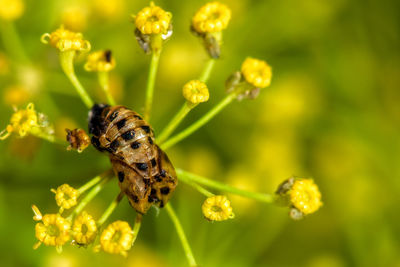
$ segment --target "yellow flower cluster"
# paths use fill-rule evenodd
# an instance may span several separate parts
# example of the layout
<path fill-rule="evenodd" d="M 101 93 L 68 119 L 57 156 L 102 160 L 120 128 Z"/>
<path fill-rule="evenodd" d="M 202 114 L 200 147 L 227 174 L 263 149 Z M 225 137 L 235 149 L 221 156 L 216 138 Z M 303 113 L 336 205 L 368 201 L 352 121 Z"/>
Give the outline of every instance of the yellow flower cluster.
<path fill-rule="evenodd" d="M 82 33 L 73 32 L 66 29 L 61 25 L 59 29 L 51 33 L 46 33 L 42 35 L 41 40 L 44 44 L 50 43 L 54 47 L 60 50 L 61 52 L 74 50 L 77 51 L 89 51 L 91 48 L 90 42 L 86 40 L 83 40 L 83 36 Z"/>
<path fill-rule="evenodd" d="M 234 216 L 230 202 L 227 198 L 226 196 L 220 195 L 216 195 L 218 196 L 213 196 L 206 199 L 203 204 L 202 207 L 202 211 L 204 216 L 207 220 L 214 221 L 223 221 L 225 220 L 234 218 Z"/>
<path fill-rule="evenodd" d="M 35 229 L 35 235 L 38 240 L 34 247 L 36 250 L 42 243 L 48 246 L 56 246 L 58 250 L 61 250 L 62 245 L 64 245 L 70 238 L 70 224 L 68 220 L 64 218 L 59 214 L 46 214 L 42 216 L 39 210 L 36 206 L 31 206 L 35 214 L 34 219 L 37 221 L 41 221 L 36 224 Z"/>
<path fill-rule="evenodd" d="M 112 53 L 109 49 L 104 51 L 99 51 L 93 52 L 88 55 L 86 64 L 84 66 L 85 70 L 91 72 L 108 72 L 115 68 L 116 63 L 114 58 L 112 57 Z"/>
<path fill-rule="evenodd" d="M 0 18 L 4 20 L 11 21 L 15 20 L 21 17 L 24 12 L 25 6 L 24 2 L 21 0 L 0 0 Z"/>
<path fill-rule="evenodd" d="M 223 30 L 228 26 L 231 16 L 231 10 L 225 5 L 218 2 L 211 2 L 201 7 L 192 18 L 192 26 L 196 32 L 201 33 L 210 33 L 219 32 Z"/>
<path fill-rule="evenodd" d="M 135 24 L 137 29 L 143 34 L 166 34 L 170 26 L 172 16 L 173 15 L 169 12 L 164 11 L 160 6 L 156 6 L 152 1 L 149 6 L 142 9 L 135 17 Z"/>
<path fill-rule="evenodd" d="M 185 99 L 189 102 L 193 104 L 196 104 L 208 101 L 209 97 L 209 92 L 208 88 L 206 84 L 198 80 L 191 80 L 183 86 L 183 95 Z"/>
<path fill-rule="evenodd" d="M 0 140 L 5 140 L 12 132 L 17 133 L 21 137 L 26 136 L 33 127 L 39 127 L 38 120 L 38 113 L 35 111 L 33 103 L 29 103 L 25 109 L 21 110 L 16 110 L 12 116 L 10 120 L 10 124 L 0 134 Z"/>
<path fill-rule="evenodd" d="M 103 251 L 113 254 L 120 254 L 127 257 L 127 251 L 131 248 L 133 241 L 133 232 L 131 228 L 127 222 L 123 221 L 115 221 L 106 228 L 102 233 L 100 237 L 100 244 Z"/>
<path fill-rule="evenodd" d="M 95 221 L 91 215 L 84 211 L 74 220 L 73 228 L 72 226 L 72 232 L 73 238 L 76 243 L 80 245 L 87 245 L 93 242 L 97 234 L 97 226 Z"/>
<path fill-rule="evenodd" d="M 69 209 L 77 204 L 77 200 L 79 196 L 79 191 L 72 187 L 67 184 L 63 184 L 56 189 L 58 190 L 52 189 L 51 188 L 51 192 L 55 193 L 55 199 L 57 204 L 60 208 L 60 213 L 62 213 L 64 209 Z"/>
<path fill-rule="evenodd" d="M 270 85 L 271 81 L 272 73 L 271 68 L 265 61 L 249 57 L 243 62 L 243 63 L 241 67 L 241 72 L 247 82 L 252 85 L 258 88 L 264 88 Z"/>
<path fill-rule="evenodd" d="M 289 190 L 290 197 L 290 201 L 294 207 L 301 211 L 305 215 L 313 213 L 317 211 L 322 205 L 321 198 L 321 194 L 317 185 L 313 181 L 312 179 L 296 179 L 290 191 Z"/>

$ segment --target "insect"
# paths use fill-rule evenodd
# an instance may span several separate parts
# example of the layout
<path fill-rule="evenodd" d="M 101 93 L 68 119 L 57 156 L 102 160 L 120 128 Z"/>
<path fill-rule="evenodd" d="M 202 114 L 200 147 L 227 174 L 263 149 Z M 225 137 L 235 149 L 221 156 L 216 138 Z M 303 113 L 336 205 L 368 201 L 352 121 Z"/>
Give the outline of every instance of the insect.
<path fill-rule="evenodd" d="M 128 198 L 131 205 L 138 213 L 145 214 L 152 205 L 156 205 L 162 207 L 167 203 L 175 189 L 177 182 L 176 172 L 172 164 L 165 153 L 154 142 L 154 134 L 149 124 L 144 120 L 135 112 L 123 106 L 111 106 L 103 104 L 95 104 L 90 111 L 88 121 L 89 133 L 93 135 L 90 142 L 101 152 L 108 151 L 115 175 L 118 177 L 121 190 Z"/>

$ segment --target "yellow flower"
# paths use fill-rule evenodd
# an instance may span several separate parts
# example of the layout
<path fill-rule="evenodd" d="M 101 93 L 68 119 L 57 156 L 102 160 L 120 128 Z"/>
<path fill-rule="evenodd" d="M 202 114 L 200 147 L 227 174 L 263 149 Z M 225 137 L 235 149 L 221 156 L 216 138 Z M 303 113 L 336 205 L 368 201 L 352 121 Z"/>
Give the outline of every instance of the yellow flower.
<path fill-rule="evenodd" d="M 17 19 L 22 16 L 24 12 L 25 6 L 24 2 L 21 0 L 0 0 L 0 18 L 8 21 L 12 21 Z"/>
<path fill-rule="evenodd" d="M 10 124 L 6 127 L 7 128 L 0 133 L 0 140 L 4 140 L 13 132 L 17 133 L 20 137 L 24 137 L 34 127 L 39 127 L 38 120 L 38 115 L 34 108 L 34 103 L 29 103 L 26 108 L 27 109 L 21 110 L 16 110 L 12 116 L 10 120 Z"/>
<path fill-rule="evenodd" d="M 115 221 L 106 228 L 102 233 L 100 239 L 100 244 L 102 249 L 106 252 L 113 254 L 120 254 L 127 257 L 127 251 L 131 248 L 133 240 L 133 233 L 131 228 L 127 222 L 123 221 Z"/>
<path fill-rule="evenodd" d="M 69 209 L 77 204 L 77 199 L 79 196 L 79 191 L 72 187 L 67 184 L 63 184 L 56 189 L 58 190 L 52 189 L 51 188 L 51 192 L 55 193 L 55 199 L 57 204 L 60 208 L 60 213 L 62 213 L 64 209 Z"/>
<path fill-rule="evenodd" d="M 208 101 L 209 97 L 209 91 L 206 84 L 198 80 L 191 80 L 183 86 L 183 95 L 187 101 L 188 101 L 193 104 L 196 104 Z"/>
<path fill-rule="evenodd" d="M 72 230 L 73 239 L 80 245 L 87 245 L 93 242 L 97 234 L 97 226 L 95 221 L 92 216 L 87 213 L 88 212 L 83 211 L 74 221 L 73 225 Z"/>
<path fill-rule="evenodd" d="M 37 223 L 35 227 L 35 235 L 39 242 L 35 244 L 34 249 L 37 249 L 42 243 L 48 246 L 56 246 L 58 250 L 61 250 L 61 246 L 65 244 L 70 238 L 70 224 L 68 220 L 64 218 L 59 214 L 45 214 L 41 219 L 42 222 Z M 34 212 L 39 212 L 36 206 L 33 206 Z"/>
<path fill-rule="evenodd" d="M 83 36 L 82 33 L 73 32 L 65 29 L 63 25 L 61 25 L 60 28 L 50 34 L 48 33 L 42 34 L 41 41 L 46 44 L 48 43 L 62 52 L 67 51 L 73 50 L 80 51 L 89 51 L 91 47 L 90 42 L 86 40 L 83 40 Z"/>
<path fill-rule="evenodd" d="M 258 88 L 264 88 L 270 85 L 272 74 L 271 68 L 265 61 L 252 58 L 248 57 L 243 63 L 241 67 L 241 71 L 246 81 L 250 84 Z"/>
<path fill-rule="evenodd" d="M 312 179 L 296 179 L 290 191 L 289 190 L 290 197 L 290 201 L 294 207 L 300 211 L 305 215 L 313 213 L 317 211 L 322 205 L 321 198 L 321 194 L 317 185 L 313 181 Z"/>
<path fill-rule="evenodd" d="M 115 68 L 116 62 L 115 64 L 115 60 L 112 56 L 112 52 L 110 50 L 106 50 L 104 51 L 98 51 L 90 53 L 87 58 L 87 61 L 84 67 L 86 71 L 93 72 L 95 71 L 100 72 L 106 72 L 110 71 Z"/>
<path fill-rule="evenodd" d="M 135 17 L 135 24 L 138 30 L 143 34 L 166 34 L 170 26 L 172 16 L 173 15 L 169 12 L 164 11 L 161 7 L 157 6 L 152 2 L 151 2 L 149 7 L 143 8 Z"/>
<path fill-rule="evenodd" d="M 207 220 L 214 221 L 223 221 L 225 220 L 234 218 L 234 216 L 230 202 L 227 198 L 226 196 L 220 195 L 216 195 L 218 196 L 213 196 L 206 199 L 203 204 L 202 207 L 202 211 L 204 216 Z"/>
<path fill-rule="evenodd" d="M 192 26 L 196 32 L 201 33 L 209 33 L 220 32 L 228 26 L 231 16 L 231 10 L 225 5 L 218 2 L 210 2 L 200 8 L 196 13 L 192 19 Z"/>

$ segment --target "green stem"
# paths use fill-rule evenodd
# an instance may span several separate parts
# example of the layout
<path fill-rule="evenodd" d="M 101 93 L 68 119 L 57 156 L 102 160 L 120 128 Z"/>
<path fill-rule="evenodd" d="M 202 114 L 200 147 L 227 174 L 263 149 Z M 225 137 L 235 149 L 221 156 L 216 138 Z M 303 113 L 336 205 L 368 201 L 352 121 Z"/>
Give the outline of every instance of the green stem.
<path fill-rule="evenodd" d="M 4 47 L 7 51 L 15 60 L 26 63 L 30 63 L 30 61 L 26 54 L 21 42 L 19 35 L 16 30 L 14 23 L 10 21 L 0 21 L 2 37 L 4 46 Z"/>
<path fill-rule="evenodd" d="M 140 230 L 142 219 L 142 214 L 137 214 L 134 225 L 133 230 L 133 236 L 132 245 L 135 242 L 137 237 Z"/>
<path fill-rule="evenodd" d="M 64 72 L 71 82 L 77 91 L 83 102 L 84 102 L 88 109 L 91 109 L 94 103 L 93 101 L 87 93 L 85 89 L 79 81 L 75 74 L 74 69 L 74 65 L 73 65 L 75 53 L 77 53 L 73 50 L 69 50 L 71 51 L 66 51 L 60 52 L 60 63 L 62 68 Z"/>
<path fill-rule="evenodd" d="M 110 91 L 109 86 L 109 73 L 107 72 L 98 72 L 98 79 L 99 83 L 103 90 L 106 95 L 108 103 L 112 105 L 112 106 L 116 105 L 116 103 Z"/>
<path fill-rule="evenodd" d="M 177 174 L 180 180 L 186 183 L 190 184 L 194 182 L 202 185 L 222 191 L 257 200 L 258 201 L 266 203 L 273 203 L 274 199 L 273 195 L 261 193 L 251 192 L 233 187 L 220 182 L 216 181 L 187 172 L 181 169 L 176 169 Z"/>
<path fill-rule="evenodd" d="M 166 142 L 161 145 L 161 148 L 165 150 L 169 148 L 188 136 L 197 130 L 208 122 L 216 115 L 225 107 L 230 103 L 237 97 L 237 94 L 238 93 L 234 92 L 229 94 L 220 102 L 212 109 L 201 118 L 183 131 L 167 140 Z"/>
<path fill-rule="evenodd" d="M 80 195 L 84 193 L 84 192 L 92 187 L 96 184 L 100 182 L 104 177 L 109 176 L 112 174 L 112 169 L 101 174 L 96 176 L 89 181 L 78 189 L 78 191 Z"/>
<path fill-rule="evenodd" d="M 157 141 L 160 144 L 166 140 L 177 127 L 180 123 L 190 111 L 190 110 L 194 108 L 197 104 L 192 104 L 186 101 L 182 107 L 160 134 Z"/>
<path fill-rule="evenodd" d="M 216 195 L 212 193 L 203 187 L 196 183 L 188 180 L 184 180 L 183 178 L 184 183 L 185 181 L 186 183 L 194 188 L 199 192 L 208 198 L 208 197 L 212 197 Z"/>
<path fill-rule="evenodd" d="M 122 199 L 124 195 L 123 191 L 122 193 L 121 191 L 118 195 L 109 206 L 98 221 L 97 222 L 98 226 L 99 226 L 103 225 L 105 221 L 106 221 L 113 212 L 118 205 Z"/>
<path fill-rule="evenodd" d="M 197 266 L 196 262 L 189 244 L 181 224 L 177 216 L 176 216 L 175 212 L 170 203 L 165 204 L 165 208 L 175 227 L 178 235 L 182 244 L 185 254 L 190 266 Z"/>
<path fill-rule="evenodd" d="M 146 90 L 146 96 L 145 105 L 144 116 L 145 120 L 149 120 L 151 112 L 153 99 L 154 89 L 156 76 L 159 63 L 160 53 L 161 55 L 161 50 L 156 50 L 158 51 L 153 51 L 152 55 L 151 60 L 148 78 Z"/>
<path fill-rule="evenodd" d="M 45 140 L 49 142 L 58 144 L 62 145 L 66 145 L 67 143 L 64 141 L 55 137 L 55 135 L 49 134 L 45 132 L 40 128 L 38 127 L 34 127 L 28 132 L 32 135 L 38 138 Z"/>
<path fill-rule="evenodd" d="M 209 78 L 213 68 L 216 61 L 214 58 L 209 58 L 199 78 L 200 81 L 206 83 L 208 83 L 207 82 Z"/>
<path fill-rule="evenodd" d="M 78 205 L 74 210 L 69 216 L 67 219 L 72 220 L 73 216 L 74 217 L 81 212 L 92 199 L 102 190 L 104 186 L 111 178 L 112 177 L 106 177 L 106 178 L 102 180 L 102 181 L 89 191 L 87 195 L 82 199 Z"/>

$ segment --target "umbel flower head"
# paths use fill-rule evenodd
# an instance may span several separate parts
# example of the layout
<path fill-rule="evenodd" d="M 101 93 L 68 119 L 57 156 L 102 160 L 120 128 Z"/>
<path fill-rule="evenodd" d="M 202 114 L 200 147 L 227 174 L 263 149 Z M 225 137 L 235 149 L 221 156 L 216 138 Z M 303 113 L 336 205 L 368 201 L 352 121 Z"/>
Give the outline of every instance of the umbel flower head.
<path fill-rule="evenodd" d="M 183 95 L 185 99 L 189 102 L 193 104 L 196 104 L 208 101 L 209 97 L 209 92 L 208 88 L 206 84 L 198 80 L 191 80 L 183 86 Z"/>
<path fill-rule="evenodd" d="M 208 198 L 205 200 L 202 206 L 202 211 L 205 218 L 210 221 L 222 221 L 234 218 L 234 216 L 230 202 L 225 195 L 217 195 Z"/>
<path fill-rule="evenodd" d="M 19 110 L 15 110 L 15 111 L 10 120 L 10 124 L 0 134 L 0 140 L 4 140 L 13 132 L 22 137 L 26 136 L 31 130 L 34 127 L 39 127 L 38 118 L 38 114 L 35 109 L 33 103 L 29 103 L 25 109 Z"/>
<path fill-rule="evenodd" d="M 56 48 L 61 52 L 74 50 L 72 51 L 89 51 L 91 48 L 90 42 L 83 39 L 82 33 L 75 32 L 65 29 L 63 25 L 61 25 L 60 28 L 51 33 L 46 33 L 41 36 L 41 41 L 46 44 L 51 43 L 49 44 Z"/>
<path fill-rule="evenodd" d="M 91 72 L 108 72 L 114 69 L 116 64 L 115 60 L 112 54 L 111 50 L 102 50 L 104 51 L 99 51 L 93 52 L 88 55 L 86 64 L 84 66 L 85 70 Z"/>
<path fill-rule="evenodd" d="M 79 196 L 79 191 L 72 187 L 67 184 L 63 184 L 56 189 L 51 189 L 51 192 L 55 193 L 55 199 L 57 204 L 60 208 L 60 213 L 62 213 L 64 209 L 69 209 L 77 204 L 77 199 Z"/>
<path fill-rule="evenodd" d="M 171 21 L 172 15 L 170 12 L 166 12 L 160 7 L 155 5 L 154 2 L 150 2 L 150 6 L 143 8 L 135 17 L 135 25 L 138 30 L 143 34 L 147 35 L 152 34 L 166 34 L 169 29 Z"/>
<path fill-rule="evenodd" d="M 291 207 L 290 214 L 291 218 L 297 220 L 302 218 L 306 215 L 316 212 L 323 204 L 321 201 L 321 194 L 318 187 L 312 179 L 294 178 L 290 178 L 282 183 L 279 187 L 276 193 L 279 196 L 278 201 L 283 202 L 284 205 L 287 205 Z"/>
<path fill-rule="evenodd" d="M 8 21 L 13 21 L 21 17 L 24 12 L 25 6 L 24 2 L 21 0 L 0 0 L 0 19 L 2 19 Z"/>
<path fill-rule="evenodd" d="M 133 241 L 133 233 L 131 228 L 127 222 L 118 220 L 109 225 L 101 234 L 100 239 L 100 244 L 102 250 L 111 254 L 120 254 L 127 257 L 127 251 L 129 251 L 132 245 Z"/>
<path fill-rule="evenodd" d="M 72 229 L 72 234 L 74 242 L 75 242 L 79 245 L 87 245 L 93 242 L 97 234 L 97 226 L 95 221 L 92 216 L 85 211 L 82 212 L 82 213 L 75 218 Z"/>
<path fill-rule="evenodd" d="M 210 2 L 201 7 L 195 14 L 192 19 L 192 26 L 195 31 L 200 34 L 205 33 L 212 33 L 219 32 L 225 29 L 228 25 L 231 18 L 231 10 L 225 5 L 221 3 L 217 2 Z"/>
<path fill-rule="evenodd" d="M 68 220 L 64 218 L 59 214 L 46 214 L 42 217 L 39 210 L 34 204 L 32 208 L 35 214 L 34 219 L 42 222 L 38 222 L 35 227 L 35 235 L 38 240 L 34 247 L 35 249 L 39 247 L 42 243 L 48 246 L 55 246 L 59 252 L 65 243 L 69 241 L 70 237 L 70 224 Z"/>

